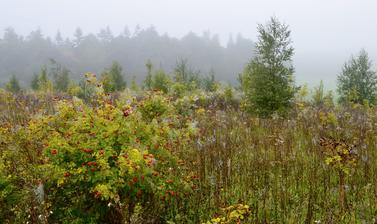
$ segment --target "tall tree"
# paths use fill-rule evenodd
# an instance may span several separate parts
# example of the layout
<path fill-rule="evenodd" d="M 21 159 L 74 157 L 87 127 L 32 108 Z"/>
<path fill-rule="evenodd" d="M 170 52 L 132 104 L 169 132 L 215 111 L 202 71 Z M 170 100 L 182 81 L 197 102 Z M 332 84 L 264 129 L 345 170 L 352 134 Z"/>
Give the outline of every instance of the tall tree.
<path fill-rule="evenodd" d="M 344 64 L 341 74 L 338 77 L 338 92 L 340 96 L 340 102 L 350 102 L 362 104 L 366 101 L 372 104 L 376 104 L 377 78 L 376 72 L 372 70 L 372 63 L 366 51 L 363 49 L 356 58 L 352 56 L 350 60 Z"/>
<path fill-rule="evenodd" d="M 83 39 L 83 33 L 81 29 L 82 28 L 78 28 L 75 30 L 74 37 L 75 37 L 74 41 L 75 47 L 79 46 L 81 43 Z"/>
<path fill-rule="evenodd" d="M 125 26 L 123 32 L 124 37 L 129 38 L 131 34 L 129 29 L 128 26 Z"/>
<path fill-rule="evenodd" d="M 55 41 L 58 46 L 62 46 L 64 43 L 64 41 L 60 32 L 59 30 L 56 34 L 55 39 Z"/>
<path fill-rule="evenodd" d="M 240 78 L 242 88 L 244 95 L 245 108 L 248 112 L 256 114 L 262 117 L 266 117 L 270 116 L 274 113 L 285 114 L 292 105 L 292 100 L 296 91 L 293 74 L 294 70 L 292 63 L 292 58 L 294 51 L 293 47 L 291 46 L 290 31 L 288 26 L 278 21 L 277 18 L 272 17 L 266 25 L 258 24 L 258 41 L 256 44 L 256 55 L 245 68 L 243 73 Z"/>
<path fill-rule="evenodd" d="M 98 36 L 99 39 L 104 42 L 107 43 L 111 42 L 114 38 L 112 33 L 108 25 L 105 29 L 101 29 L 97 36 Z"/>
<path fill-rule="evenodd" d="M 18 42 L 20 39 L 20 38 L 17 34 L 13 28 L 9 27 L 4 30 L 4 32 L 3 41 L 8 44 L 11 45 Z"/>

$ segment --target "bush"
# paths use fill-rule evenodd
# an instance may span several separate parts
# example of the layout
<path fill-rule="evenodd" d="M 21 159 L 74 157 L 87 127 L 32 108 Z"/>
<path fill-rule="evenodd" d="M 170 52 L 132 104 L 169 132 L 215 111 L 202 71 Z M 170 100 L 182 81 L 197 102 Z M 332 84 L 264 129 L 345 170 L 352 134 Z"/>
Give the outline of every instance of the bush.
<path fill-rule="evenodd" d="M 152 96 L 140 102 L 133 101 L 126 105 L 118 105 L 108 100 L 102 92 L 98 90 L 97 101 L 97 106 L 93 107 L 85 104 L 79 100 L 69 101 L 60 101 L 57 105 L 57 114 L 36 118 L 24 129 L 15 130 L 13 134 L 13 141 L 4 142 L 8 149 L 14 147 L 21 151 L 40 153 L 39 159 L 33 159 L 25 165 L 27 169 L 26 173 L 19 172 L 18 176 L 25 178 L 32 183 L 32 187 L 28 191 L 29 195 L 34 195 L 35 187 L 39 189 L 38 195 L 42 195 L 39 214 L 49 222 L 76 223 L 101 223 L 105 222 L 120 223 L 130 219 L 136 206 L 153 211 L 160 211 L 153 219 L 159 219 L 166 209 L 176 209 L 176 206 L 166 206 L 159 201 L 169 204 L 182 200 L 191 190 L 190 179 L 184 178 L 184 172 L 177 167 L 179 159 L 175 156 L 174 147 L 177 143 L 183 144 L 190 136 L 186 133 L 194 133 L 178 126 L 175 109 L 170 106 L 168 99 L 160 95 Z M 7 181 L 1 180 L 0 187 L 5 189 L 1 196 L 7 197 L 13 188 Z M 10 211 L 13 205 L 9 204 L 4 211 Z M 2 136 L 8 136 L 10 132 L 4 132 Z M 25 184 L 18 189 L 26 189 Z M 24 163 L 28 156 L 23 156 Z"/>

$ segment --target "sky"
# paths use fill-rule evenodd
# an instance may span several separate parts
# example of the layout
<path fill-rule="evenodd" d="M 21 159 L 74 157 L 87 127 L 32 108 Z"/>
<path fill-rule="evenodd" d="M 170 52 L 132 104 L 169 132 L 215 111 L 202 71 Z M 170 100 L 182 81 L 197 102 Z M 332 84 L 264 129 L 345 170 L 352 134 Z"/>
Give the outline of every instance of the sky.
<path fill-rule="evenodd" d="M 271 16 L 275 16 L 288 25 L 292 32 L 292 38 L 295 51 L 296 78 L 299 82 L 318 83 L 322 79 L 333 86 L 343 64 L 353 54 L 357 54 L 361 48 L 365 48 L 369 53 L 372 60 L 377 62 L 377 1 L 371 0 L 229 0 L 114 0 L 0 0 L 0 36 L 5 28 L 12 27 L 20 34 L 25 35 L 40 27 L 45 35 L 54 36 L 58 30 L 65 36 L 71 36 L 77 27 L 81 27 L 84 33 L 98 33 L 99 29 L 109 26 L 115 35 L 122 32 L 127 25 L 132 31 L 135 26 L 147 27 L 153 25 L 159 33 L 166 33 L 174 37 L 182 37 L 190 31 L 200 34 L 208 30 L 213 34 L 218 34 L 222 43 L 226 43 L 230 35 L 236 36 L 240 32 L 243 36 L 253 40 L 257 39 L 257 24 L 265 23 Z"/>

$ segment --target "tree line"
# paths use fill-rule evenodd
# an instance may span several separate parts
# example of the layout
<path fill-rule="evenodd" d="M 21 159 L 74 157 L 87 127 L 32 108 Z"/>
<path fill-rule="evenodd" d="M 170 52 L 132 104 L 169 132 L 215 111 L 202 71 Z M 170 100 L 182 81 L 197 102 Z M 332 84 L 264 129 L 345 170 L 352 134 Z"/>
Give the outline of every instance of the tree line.
<path fill-rule="evenodd" d="M 261 117 L 269 117 L 275 114 L 286 115 L 294 104 L 295 97 L 303 87 L 297 86 L 294 79 L 294 68 L 292 62 L 294 50 L 290 36 L 291 32 L 288 25 L 282 23 L 273 16 L 267 23 L 258 25 L 258 40 L 255 45 L 254 55 L 239 76 L 240 89 L 243 93 L 243 106 L 245 110 Z M 155 69 L 153 64 L 149 59 L 145 65 L 147 73 L 141 86 L 136 83 L 136 76 L 131 79 L 130 89 L 137 91 L 140 87 L 145 90 L 175 91 L 178 95 L 182 92 L 201 88 L 207 91 L 213 91 L 217 90 L 218 82 L 215 78 L 215 73 L 212 69 L 208 74 L 204 75 L 190 67 L 187 60 L 179 60 L 170 74 L 161 68 Z M 373 105 L 377 104 L 377 73 L 372 68 L 372 63 L 366 50 L 362 49 L 357 56 L 351 56 L 350 60 L 345 63 L 338 77 L 338 91 L 340 103 L 352 103 Z M 50 68 L 43 67 L 38 74 L 34 75 L 29 86 L 35 90 L 67 92 L 71 94 L 85 96 L 88 90 L 85 81 L 81 81 L 77 84 L 69 78 L 69 71 L 54 60 L 50 60 Z M 114 61 L 110 67 L 101 72 L 101 81 L 106 92 L 121 91 L 127 87 L 122 67 L 119 63 Z M 316 90 L 314 97 L 317 105 L 327 101 L 333 101 L 333 93 L 324 94 L 323 87 L 323 81 Z M 16 77 L 12 76 L 6 86 L 8 90 L 15 93 L 22 90 Z M 109 34 L 105 39 L 111 41 Z"/>
<path fill-rule="evenodd" d="M 144 28 L 137 27 L 132 32 L 126 27 L 122 33 L 114 35 L 108 26 L 96 34 L 86 33 L 78 27 L 71 38 L 65 37 L 59 32 L 52 38 L 44 35 L 41 29 L 33 31 L 25 37 L 18 34 L 11 28 L 7 28 L 0 40 L 0 85 L 14 75 L 20 79 L 22 85 L 27 86 L 33 76 L 33 73 L 37 72 L 52 59 L 68 69 L 73 80 L 79 80 L 85 72 L 101 73 L 102 69 L 111 65 L 113 61 L 117 61 L 124 69 L 126 79 L 130 81 L 133 75 L 140 83 L 146 75 L 145 63 L 149 60 L 159 69 L 163 69 L 168 72 L 172 72 L 177 62 L 182 59 L 187 59 L 191 65 L 204 74 L 214 70 L 218 79 L 225 80 L 235 80 L 234 76 L 242 71 L 243 66 L 253 54 L 254 43 L 240 35 L 233 39 L 231 38 L 226 46 L 221 45 L 218 36 L 205 31 L 201 36 L 191 32 L 180 39 L 170 37 L 166 34 L 159 34 L 154 27 Z"/>

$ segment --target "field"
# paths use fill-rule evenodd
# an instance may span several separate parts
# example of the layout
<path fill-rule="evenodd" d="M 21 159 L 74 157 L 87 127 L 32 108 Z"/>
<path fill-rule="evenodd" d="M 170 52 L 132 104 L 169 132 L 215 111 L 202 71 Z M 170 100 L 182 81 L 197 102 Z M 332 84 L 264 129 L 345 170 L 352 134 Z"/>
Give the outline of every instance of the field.
<path fill-rule="evenodd" d="M 262 118 L 246 113 L 237 89 L 223 86 L 213 91 L 198 89 L 191 91 L 148 91 L 127 89 L 119 93 L 106 94 L 94 78 L 89 76 L 88 81 L 93 87 L 92 95 L 80 99 L 74 96 L 44 91 L 13 94 L 5 91 L 0 92 L 0 223 L 377 223 L 377 109 L 367 105 L 351 104 L 340 106 L 327 99 L 296 95 L 293 108 L 288 115 Z"/>

